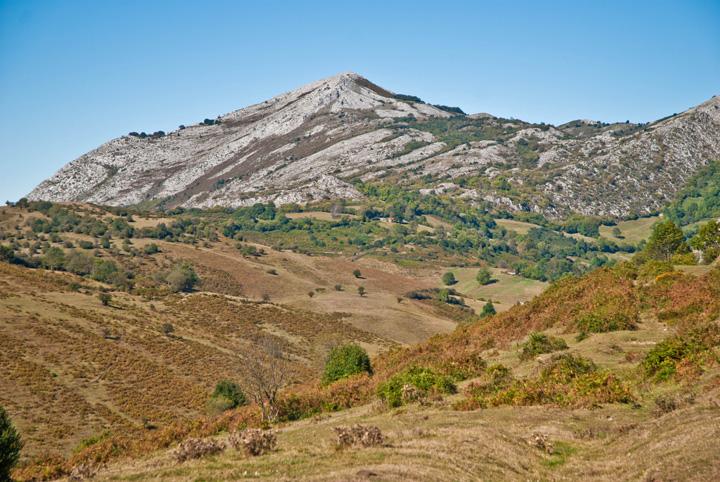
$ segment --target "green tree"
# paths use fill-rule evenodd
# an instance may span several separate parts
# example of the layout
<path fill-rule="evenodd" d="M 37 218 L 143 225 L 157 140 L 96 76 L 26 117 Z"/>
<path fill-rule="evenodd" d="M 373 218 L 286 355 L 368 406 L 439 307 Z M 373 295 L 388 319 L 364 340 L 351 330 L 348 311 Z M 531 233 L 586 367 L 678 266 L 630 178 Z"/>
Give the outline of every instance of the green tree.
<path fill-rule="evenodd" d="M 496 314 L 496 311 L 494 306 L 492 302 L 488 301 L 483 307 L 482 311 L 481 312 L 481 317 L 485 317 L 490 316 Z"/>
<path fill-rule="evenodd" d="M 674 254 L 679 253 L 686 253 L 689 249 L 685 241 L 684 233 L 672 220 L 666 220 L 655 225 L 652 233 L 645 250 L 648 255 L 654 259 L 666 261 L 671 259 Z"/>
<path fill-rule="evenodd" d="M 457 283 L 457 281 L 453 273 L 451 272 L 446 272 L 442 277 L 442 282 L 446 285 L 453 285 Z"/>
<path fill-rule="evenodd" d="M 62 269 L 65 263 L 65 258 L 64 251 L 57 247 L 50 247 L 45 253 L 43 257 L 42 262 L 43 266 L 47 269 L 53 270 Z"/>
<path fill-rule="evenodd" d="M 328 384 L 347 377 L 360 373 L 364 373 L 372 374 L 372 369 L 370 359 L 366 351 L 360 346 L 351 342 L 350 344 L 338 346 L 331 350 L 326 361 L 322 380 L 323 384 Z"/>
<path fill-rule="evenodd" d="M 690 243 L 693 248 L 700 250 L 703 254 L 703 261 L 708 264 L 715 260 L 720 254 L 720 223 L 714 220 L 712 220 L 700 227 L 697 234 L 691 239 Z"/>
<path fill-rule="evenodd" d="M 487 268 L 480 268 L 480 269 L 477 274 L 476 277 L 477 282 L 481 285 L 485 285 L 489 284 L 492 280 L 492 276 L 490 272 Z"/>
<path fill-rule="evenodd" d="M 354 277 L 359 279 L 360 278 L 362 277 L 361 271 L 359 269 L 355 269 L 353 272 Z"/>
<path fill-rule="evenodd" d="M 362 286 L 358 286 L 357 290 L 359 295 L 361 296 L 361 297 L 365 295 L 366 291 L 364 287 Z"/>
<path fill-rule="evenodd" d="M 11 480 L 10 474 L 13 467 L 17 464 L 23 444 L 19 434 L 13 425 L 8 415 L 2 406 L 0 406 L 0 481 L 7 481 Z"/>

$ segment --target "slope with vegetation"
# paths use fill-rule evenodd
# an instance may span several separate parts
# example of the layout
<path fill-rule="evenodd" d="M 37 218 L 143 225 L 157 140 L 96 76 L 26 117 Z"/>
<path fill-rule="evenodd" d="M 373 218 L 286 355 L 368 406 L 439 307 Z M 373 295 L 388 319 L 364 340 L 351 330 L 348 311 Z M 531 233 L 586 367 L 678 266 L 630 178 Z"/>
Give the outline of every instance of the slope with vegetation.
<path fill-rule="evenodd" d="M 716 426 L 720 352 L 720 268 L 710 264 L 702 277 L 676 271 L 673 262 L 685 260 L 687 243 L 670 220 L 657 225 L 647 246 L 634 260 L 579 276 L 567 276 L 553 283 L 543 294 L 506 312 L 461 324 L 455 331 L 416 345 L 394 348 L 370 359 L 358 344 L 338 346 L 327 359 L 324 380 L 305 382 L 291 386 L 287 374 L 263 371 L 261 364 L 249 367 L 263 372 L 261 385 L 272 393 L 208 419 L 104 435 L 88 440 L 69 460 L 26 465 L 15 472 L 20 479 L 43 473 L 69 473 L 73 467 L 91 467 L 99 478 L 151 478 L 183 480 L 206 478 L 229 481 L 237 477 L 339 479 L 373 473 L 384 479 L 469 479 L 480 470 L 500 478 L 657 478 L 709 480 L 719 475 L 711 457 L 719 449 Z M 223 447 L 235 437 L 251 437 L 243 428 L 270 424 L 277 432 L 277 447 L 254 458 Z M 353 423 L 378 425 L 386 442 L 337 451 L 331 429 Z M 178 463 L 162 454 L 189 436 L 209 441 L 210 459 Z M 499 448 L 505 456 L 477 457 L 478 446 Z M 461 454 L 455 463 L 425 455 L 430 453 Z M 24 267 L 9 267 L 20 275 L 33 277 L 33 285 L 41 279 Z M 235 378 L 245 380 L 252 393 L 259 393 L 238 365 Z M 282 353 L 301 355 L 284 344 L 275 361 L 288 359 Z M 61 275 L 41 278 L 47 283 L 66 282 Z M 268 361 L 269 349 L 257 354 L 258 360 Z M 224 373 L 212 381 L 234 377 Z M 510 454 L 515 462 L 501 462 Z M 209 315 L 199 313 L 196 323 Z M 123 337 L 136 335 L 124 330 Z"/>

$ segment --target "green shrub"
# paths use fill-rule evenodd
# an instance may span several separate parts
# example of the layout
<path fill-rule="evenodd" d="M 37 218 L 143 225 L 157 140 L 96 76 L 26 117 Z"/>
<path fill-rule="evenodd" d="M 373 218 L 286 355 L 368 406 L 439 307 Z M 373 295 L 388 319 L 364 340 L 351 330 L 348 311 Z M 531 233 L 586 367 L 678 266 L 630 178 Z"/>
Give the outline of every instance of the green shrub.
<path fill-rule="evenodd" d="M 712 349 L 720 345 L 720 327 L 713 323 L 692 330 L 686 333 L 672 336 L 661 341 L 647 353 L 642 363 L 646 376 L 657 381 L 665 381 L 676 375 L 679 364 L 688 363 L 700 364 L 703 355 L 712 353 Z"/>
<path fill-rule="evenodd" d="M 0 481 L 10 480 L 10 474 L 12 469 L 18 461 L 23 444 L 19 435 L 6 412 L 2 406 L 0 406 Z"/>
<path fill-rule="evenodd" d="M 522 350 L 520 354 L 520 360 L 526 360 L 533 359 L 538 355 L 567 349 L 568 347 L 565 341 L 562 339 L 550 336 L 538 332 L 534 332 L 529 335 L 529 340 L 522 345 Z"/>
<path fill-rule="evenodd" d="M 181 263 L 174 266 L 168 274 L 166 275 L 165 280 L 173 292 L 190 292 L 199 281 L 199 279 L 192 266 L 186 263 Z"/>
<path fill-rule="evenodd" d="M 623 330 L 633 330 L 637 328 L 635 322 L 623 313 L 616 313 L 602 314 L 593 312 L 584 315 L 577 319 L 575 324 L 579 332 L 590 333 L 598 333 Z"/>
<path fill-rule="evenodd" d="M 367 353 L 363 348 L 355 344 L 346 344 L 332 349 L 327 359 L 322 380 L 323 384 L 329 384 L 338 380 L 360 373 L 365 372 L 372 375 L 371 363 Z"/>
<path fill-rule="evenodd" d="M 112 299 L 112 296 L 108 293 L 103 292 L 99 293 L 98 297 L 100 301 L 103 306 L 109 306 L 110 303 Z"/>
<path fill-rule="evenodd" d="M 485 382 L 471 385 L 468 390 L 471 397 L 471 403 L 464 403 L 468 408 L 504 405 L 528 405 L 551 404 L 563 406 L 594 406 L 600 403 L 629 403 L 635 400 L 626 384 L 610 371 L 598 369 L 592 361 L 570 354 L 562 354 L 554 357 L 542 367 L 537 374 L 527 379 L 512 379 L 507 369 L 498 369 L 498 374 L 491 377 L 487 376 Z"/>
<path fill-rule="evenodd" d="M 143 248 L 144 253 L 149 255 L 157 253 L 160 251 L 158 245 L 154 243 L 150 243 Z"/>
<path fill-rule="evenodd" d="M 248 404 L 247 403 L 247 398 L 237 383 L 227 380 L 222 380 L 217 383 L 215 388 L 210 398 L 217 401 L 221 402 L 220 405 L 225 405 L 229 409 Z"/>
<path fill-rule="evenodd" d="M 451 272 L 447 272 L 442 276 L 442 280 L 443 284 L 448 285 L 453 285 L 457 283 L 457 281 L 453 273 Z"/>
<path fill-rule="evenodd" d="M 481 268 L 478 272 L 476 276 L 476 278 L 477 282 L 481 285 L 486 285 L 492 282 L 493 281 L 492 276 L 490 272 L 487 268 Z"/>
<path fill-rule="evenodd" d="M 390 407 L 397 407 L 403 405 L 403 388 L 407 385 L 412 386 L 424 395 L 431 394 L 448 394 L 455 393 L 457 389 L 451 377 L 438 374 L 429 368 L 423 367 L 411 367 L 395 375 L 379 386 L 377 392 L 379 397 Z"/>
<path fill-rule="evenodd" d="M 488 301 L 483 307 L 483 308 L 480 315 L 482 317 L 492 316 L 492 315 L 496 314 L 496 310 L 492 302 Z"/>
<path fill-rule="evenodd" d="M 114 262 L 110 260 L 96 259 L 93 264 L 91 275 L 92 278 L 98 281 L 109 283 L 113 282 L 115 280 L 118 273 L 118 267 Z"/>

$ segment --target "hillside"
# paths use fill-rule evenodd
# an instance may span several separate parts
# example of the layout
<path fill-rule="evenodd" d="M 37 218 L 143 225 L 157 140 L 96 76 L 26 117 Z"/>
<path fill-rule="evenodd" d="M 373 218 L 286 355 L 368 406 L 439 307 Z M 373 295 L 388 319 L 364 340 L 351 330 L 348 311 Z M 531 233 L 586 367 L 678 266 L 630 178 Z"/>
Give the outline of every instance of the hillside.
<path fill-rule="evenodd" d="M 671 272 L 656 277 L 625 267 L 602 269 L 584 277 L 560 282 L 527 304 L 414 346 L 394 350 L 374 358 L 375 372 L 320 388 L 311 382 L 288 391 L 282 403 L 281 421 L 273 426 L 278 435 L 277 449 L 255 458 L 230 448 L 219 454 L 179 463 L 174 457 L 176 442 L 190 435 L 227 443 L 227 432 L 259 421 L 251 419 L 254 407 L 243 407 L 215 421 L 180 430 L 165 428 L 158 433 L 139 433 L 130 440 L 118 435 L 92 442 L 73 462 L 91 461 L 96 480 L 235 480 L 239 478 L 323 480 L 477 480 L 576 479 L 611 480 L 712 480 L 719 475 L 714 459 L 718 449 L 718 396 L 720 333 L 720 296 L 717 266 L 700 276 Z M 413 367 L 423 367 L 427 377 L 450 377 L 454 390 L 418 384 L 416 398 L 401 398 L 396 409 L 377 400 L 383 386 Z M 357 424 L 378 426 L 386 440 L 378 446 L 338 448 L 334 428 Z M 563 349 L 528 344 L 538 331 L 565 344 Z M 593 319 L 614 320 L 622 324 L 606 329 L 597 324 L 581 337 L 578 331 Z M 528 357 L 522 355 L 530 345 L 535 351 Z"/>
<path fill-rule="evenodd" d="M 137 205 L 175 207 L 247 206 L 258 202 L 301 203 L 330 199 L 364 199 L 357 182 L 378 182 L 426 192 L 445 193 L 502 211 L 528 211 L 561 218 L 573 213 L 618 217 L 657 212 L 705 164 L 720 157 L 720 97 L 683 112 L 648 124 L 575 121 L 558 126 L 531 123 L 487 115 L 465 115 L 460 109 L 428 104 L 413 96 L 395 94 L 354 73 L 345 73 L 304 86 L 255 105 L 170 132 L 133 133 L 113 140 L 71 162 L 29 194 L 30 200 L 81 201 L 118 206 Z"/>

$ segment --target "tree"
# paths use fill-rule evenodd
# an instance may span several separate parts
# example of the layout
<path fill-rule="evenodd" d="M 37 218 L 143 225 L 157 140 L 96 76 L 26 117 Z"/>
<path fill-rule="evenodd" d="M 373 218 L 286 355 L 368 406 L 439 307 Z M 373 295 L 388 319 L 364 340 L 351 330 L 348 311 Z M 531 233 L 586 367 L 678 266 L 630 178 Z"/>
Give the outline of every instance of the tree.
<path fill-rule="evenodd" d="M 666 261 L 670 260 L 675 253 L 685 253 L 690 250 L 685 242 L 684 232 L 671 220 L 666 220 L 655 225 L 645 250 L 648 255 L 654 259 Z"/>
<path fill-rule="evenodd" d="M 199 281 L 199 279 L 192 266 L 187 263 L 181 263 L 174 266 L 170 272 L 166 275 L 165 280 L 172 290 L 174 292 L 190 292 Z"/>
<path fill-rule="evenodd" d="M 45 253 L 42 262 L 43 266 L 47 269 L 53 270 L 62 269 L 65 263 L 65 258 L 64 251 L 57 247 L 50 247 Z"/>
<path fill-rule="evenodd" d="M 362 275 L 360 270 L 359 269 L 355 269 L 353 272 L 354 277 L 359 279 L 362 278 Z"/>
<path fill-rule="evenodd" d="M 357 290 L 359 295 L 361 296 L 361 297 L 365 295 L 366 291 L 364 287 L 362 286 L 358 286 Z"/>
<path fill-rule="evenodd" d="M 19 434 L 13 425 L 8 415 L 2 406 L 0 406 L 0 481 L 7 481 L 11 480 L 10 476 L 12 468 L 17 464 L 23 444 Z"/>
<path fill-rule="evenodd" d="M 714 220 L 712 220 L 700 227 L 696 235 L 690 242 L 691 246 L 703 253 L 703 262 L 708 264 L 715 260 L 720 254 L 720 223 Z"/>
<path fill-rule="evenodd" d="M 351 343 L 345 345 L 337 346 L 331 350 L 326 361 L 322 380 L 323 384 L 329 384 L 338 380 L 360 373 L 364 373 L 372 374 L 372 369 L 369 356 L 363 348 L 356 344 Z"/>
<path fill-rule="evenodd" d="M 492 302 L 488 301 L 483 307 L 481 314 L 481 317 L 485 317 L 494 315 L 496 312 L 495 308 Z"/>
<path fill-rule="evenodd" d="M 446 285 L 453 285 L 457 283 L 457 281 L 453 273 L 451 272 L 446 272 L 442 277 L 442 282 Z"/>
<path fill-rule="evenodd" d="M 490 272 L 487 268 L 480 268 L 480 269 L 477 274 L 476 277 L 477 282 L 481 285 L 486 285 L 492 282 L 492 276 Z"/>
<path fill-rule="evenodd" d="M 244 363 L 247 374 L 247 383 L 250 395 L 260 408 L 263 422 L 269 422 L 274 420 L 278 417 L 277 402 L 278 392 L 284 385 L 288 376 L 288 367 L 279 344 L 271 338 L 266 338 L 258 344 L 259 351 L 258 356 L 246 357 Z"/>

